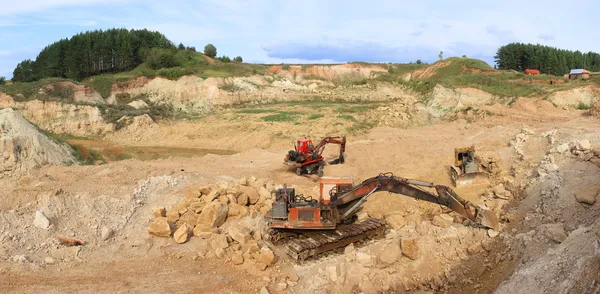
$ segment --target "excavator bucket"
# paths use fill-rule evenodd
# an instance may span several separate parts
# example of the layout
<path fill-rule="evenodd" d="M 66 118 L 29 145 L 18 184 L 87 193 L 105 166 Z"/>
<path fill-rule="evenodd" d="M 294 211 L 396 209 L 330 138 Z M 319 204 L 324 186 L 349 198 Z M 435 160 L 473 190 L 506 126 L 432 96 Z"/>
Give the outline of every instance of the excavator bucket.
<path fill-rule="evenodd" d="M 457 167 L 453 166 L 451 171 L 452 173 L 452 179 L 454 184 L 456 188 L 468 186 L 487 185 L 490 183 L 489 177 L 487 173 L 483 172 L 461 173 Z"/>
<path fill-rule="evenodd" d="M 498 219 L 496 215 L 493 211 L 486 208 L 480 207 L 482 208 L 479 213 L 480 224 L 488 228 L 490 228 L 496 231 L 500 230 L 499 229 L 499 223 Z"/>
<path fill-rule="evenodd" d="M 468 219 L 472 221 L 485 227 L 493 229 L 497 231 L 499 230 L 499 222 L 497 217 L 495 213 L 487 208 L 482 206 L 476 205 L 461 198 L 452 191 L 448 190 L 448 196 L 450 196 L 448 200 L 448 207 L 459 214 Z"/>

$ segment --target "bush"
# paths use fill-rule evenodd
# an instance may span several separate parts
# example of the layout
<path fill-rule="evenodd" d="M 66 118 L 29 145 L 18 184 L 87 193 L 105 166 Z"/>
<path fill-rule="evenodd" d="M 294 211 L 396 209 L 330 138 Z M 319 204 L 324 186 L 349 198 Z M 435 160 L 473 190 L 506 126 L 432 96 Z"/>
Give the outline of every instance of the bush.
<path fill-rule="evenodd" d="M 174 51 L 166 49 L 161 49 L 153 48 L 147 53 L 146 60 L 151 68 L 154 69 L 168 68 L 178 66 Z"/>
<path fill-rule="evenodd" d="M 231 59 L 227 56 L 223 56 L 216 59 L 220 60 L 222 62 L 227 63 L 231 62 Z"/>
<path fill-rule="evenodd" d="M 185 50 L 186 47 L 181 43 L 178 45 L 178 50 Z"/>
<path fill-rule="evenodd" d="M 0 85 L 4 85 L 6 80 L 4 76 L 0 76 Z"/>
<path fill-rule="evenodd" d="M 282 64 L 282 69 L 285 70 L 289 70 L 290 69 L 290 65 L 288 64 Z"/>
<path fill-rule="evenodd" d="M 194 52 L 196 52 L 196 48 L 192 46 L 193 47 L 187 47 L 186 50 Z"/>
<path fill-rule="evenodd" d="M 234 61 L 240 63 L 244 62 L 243 61 L 242 57 L 240 56 L 238 56 L 234 58 Z"/>
<path fill-rule="evenodd" d="M 204 48 L 204 54 L 212 58 L 215 58 L 217 55 L 217 50 L 215 46 L 211 44 L 207 44 Z"/>

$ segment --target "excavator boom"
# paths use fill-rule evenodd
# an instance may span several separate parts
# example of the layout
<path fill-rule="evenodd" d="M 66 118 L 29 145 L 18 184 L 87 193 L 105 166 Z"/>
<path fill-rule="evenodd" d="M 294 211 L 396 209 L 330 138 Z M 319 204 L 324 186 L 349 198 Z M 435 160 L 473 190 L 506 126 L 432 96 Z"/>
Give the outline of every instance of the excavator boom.
<path fill-rule="evenodd" d="M 377 176 L 366 180 L 349 191 L 336 195 L 332 200 L 332 204 L 337 207 L 341 215 L 341 219 L 346 219 L 353 215 L 372 193 L 379 191 L 386 191 L 397 194 L 405 195 L 413 198 L 430 202 L 445 206 L 456 212 L 471 221 L 492 229 L 498 230 L 499 224 L 496 215 L 491 211 L 466 200 L 457 195 L 453 190 L 446 186 L 429 183 L 417 180 L 408 179 L 394 176 L 390 173 Z M 437 195 L 420 188 L 420 187 L 435 188 Z"/>

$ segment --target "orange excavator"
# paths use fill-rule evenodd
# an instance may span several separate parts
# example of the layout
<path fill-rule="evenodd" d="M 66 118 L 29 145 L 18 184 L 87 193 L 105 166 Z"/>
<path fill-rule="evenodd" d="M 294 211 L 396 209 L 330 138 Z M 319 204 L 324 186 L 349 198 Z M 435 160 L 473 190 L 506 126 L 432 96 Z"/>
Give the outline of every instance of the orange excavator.
<path fill-rule="evenodd" d="M 384 221 L 372 218 L 356 223 L 356 213 L 373 193 L 383 191 L 407 196 L 447 207 L 467 219 L 476 226 L 498 230 L 499 226 L 497 217 L 493 211 L 463 199 L 447 186 L 433 184 L 421 181 L 397 177 L 390 173 L 385 173 L 366 180 L 355 187 L 351 178 L 343 177 L 321 177 L 320 182 L 320 200 L 295 194 L 295 189 L 284 187 L 276 191 L 275 201 L 272 205 L 272 210 L 265 216 L 269 231 L 268 237 L 274 242 L 284 239 L 288 239 L 286 251 L 289 256 L 296 260 L 303 260 L 309 257 L 347 245 L 351 243 L 375 236 L 382 235 L 385 231 L 385 225 Z M 424 188 L 434 189 L 435 193 L 427 190 Z"/>
<path fill-rule="evenodd" d="M 325 164 L 326 164 L 325 160 L 322 154 L 327 144 L 335 144 L 340 145 L 339 157 L 327 163 L 330 164 L 340 164 L 345 162 L 345 154 L 346 136 L 343 137 L 326 137 L 322 139 L 318 145 L 314 146 L 311 139 L 301 139 L 297 140 L 294 150 L 290 150 L 284 159 L 284 164 L 296 169 L 297 175 L 308 174 L 316 174 L 320 177 L 322 177 Z"/>

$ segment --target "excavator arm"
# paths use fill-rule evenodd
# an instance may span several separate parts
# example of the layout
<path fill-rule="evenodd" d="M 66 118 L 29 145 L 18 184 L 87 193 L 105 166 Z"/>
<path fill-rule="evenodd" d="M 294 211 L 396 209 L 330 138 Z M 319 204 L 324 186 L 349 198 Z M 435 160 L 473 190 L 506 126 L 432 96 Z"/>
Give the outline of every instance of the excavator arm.
<path fill-rule="evenodd" d="M 335 161 L 330 162 L 330 164 L 334 164 L 343 163 L 344 161 L 344 157 L 346 141 L 346 137 L 342 137 L 326 137 L 322 139 L 320 143 L 316 146 L 315 145 L 313 153 L 319 156 L 321 156 L 327 144 L 335 144 L 340 145 L 339 155 L 338 159 L 334 160 Z"/>
<path fill-rule="evenodd" d="M 339 216 L 340 221 L 351 218 L 373 192 L 386 191 L 392 193 L 404 195 L 417 199 L 439 204 L 447 207 L 473 222 L 498 231 L 499 225 L 498 220 L 494 212 L 488 209 L 467 201 L 456 194 L 453 190 L 446 186 L 429 183 L 417 180 L 413 180 L 394 176 L 390 173 L 377 176 L 366 180 L 348 191 L 332 195 L 331 203 L 338 208 Z M 437 195 L 421 188 L 422 187 L 435 188 Z"/>

